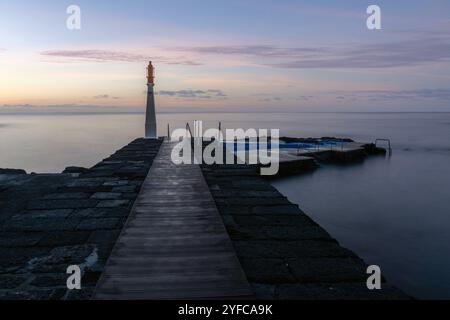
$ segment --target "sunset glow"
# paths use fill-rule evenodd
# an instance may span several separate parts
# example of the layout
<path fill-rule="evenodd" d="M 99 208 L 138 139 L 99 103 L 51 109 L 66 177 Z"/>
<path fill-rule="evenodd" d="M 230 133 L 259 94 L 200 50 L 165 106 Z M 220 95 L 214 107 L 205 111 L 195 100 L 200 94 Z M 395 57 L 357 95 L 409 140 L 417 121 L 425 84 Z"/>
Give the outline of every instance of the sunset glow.
<path fill-rule="evenodd" d="M 282 1 L 276 4 L 264 1 L 234 1 L 221 4 L 203 1 L 115 1 L 113 5 L 108 1 L 77 1 L 82 11 L 82 30 L 68 30 L 65 25 L 67 1 L 22 1 L 14 4 L 1 4 L 0 55 L 0 105 L 65 106 L 108 106 L 143 108 L 145 104 L 145 68 L 148 60 L 154 61 L 158 83 L 156 90 L 160 112 L 174 107 L 189 110 L 199 107 L 214 110 L 234 110 L 238 108 L 281 110 L 421 111 L 448 110 L 450 98 L 450 39 L 448 32 L 450 21 L 443 8 L 450 9 L 448 1 L 435 1 L 432 6 L 426 1 L 418 1 L 411 5 L 409 1 L 378 1 L 383 8 L 383 30 L 370 31 L 365 27 L 366 5 L 356 1 L 341 3 L 328 1 Z"/>

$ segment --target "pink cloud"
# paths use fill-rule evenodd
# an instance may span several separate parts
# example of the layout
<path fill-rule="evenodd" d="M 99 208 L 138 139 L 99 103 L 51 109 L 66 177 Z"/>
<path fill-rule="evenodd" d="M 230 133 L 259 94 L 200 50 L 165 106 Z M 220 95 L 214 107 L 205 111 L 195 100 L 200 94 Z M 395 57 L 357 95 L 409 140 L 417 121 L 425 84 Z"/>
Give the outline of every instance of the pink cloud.
<path fill-rule="evenodd" d="M 108 62 L 112 61 L 117 62 L 146 62 L 150 60 L 160 63 L 193 66 L 202 65 L 198 62 L 189 60 L 182 60 L 175 58 L 171 58 L 160 56 L 153 56 L 122 51 L 104 50 L 51 50 L 40 52 L 40 55 L 53 58 L 61 58 L 78 61 L 99 62 Z"/>
<path fill-rule="evenodd" d="M 422 37 L 403 41 L 358 45 L 347 47 L 334 46 L 322 47 L 282 47 L 270 45 L 211 46 L 196 46 L 172 48 L 172 50 L 194 54 L 213 56 L 231 56 L 245 58 L 256 65 L 280 68 L 297 69 L 342 69 L 359 68 L 363 69 L 374 68 L 385 68 L 415 66 L 429 63 L 450 62 L 450 38 L 441 36 L 435 37 Z"/>

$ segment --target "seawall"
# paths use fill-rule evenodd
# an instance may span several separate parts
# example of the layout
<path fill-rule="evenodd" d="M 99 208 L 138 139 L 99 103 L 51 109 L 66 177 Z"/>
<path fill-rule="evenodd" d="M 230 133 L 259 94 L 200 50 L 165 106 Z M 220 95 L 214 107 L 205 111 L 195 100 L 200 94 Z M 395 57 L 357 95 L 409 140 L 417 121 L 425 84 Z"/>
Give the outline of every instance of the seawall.
<path fill-rule="evenodd" d="M 137 139 L 93 167 L 80 174 L 59 174 L 3 176 L 0 182 L 0 299 L 89 299 L 125 221 L 162 141 Z M 83 269 L 82 290 L 68 291 L 66 285 L 66 270 L 69 265 L 78 265 Z"/>
<path fill-rule="evenodd" d="M 93 167 L 74 174 L 69 173 L 45 175 L 14 175 L 0 176 L 0 299 L 90 299 L 137 196 L 163 140 L 137 139 Z M 258 174 L 258 168 L 242 165 L 200 166 L 204 176 L 231 240 L 235 251 L 256 298 L 261 299 L 408 299 L 406 294 L 384 282 L 381 290 L 369 291 L 366 286 L 366 264 L 351 251 L 342 247 L 330 235 L 287 199 Z M 69 291 L 66 286 L 66 270 L 69 265 L 80 265 L 83 272 L 82 290 Z"/>
<path fill-rule="evenodd" d="M 321 227 L 271 185 L 268 181 L 260 176 L 257 168 L 241 165 L 216 165 L 212 166 L 202 166 L 203 172 L 245 272 L 257 299 L 381 299 L 408 299 L 409 297 L 400 290 L 388 284 L 383 278 L 382 290 L 368 290 L 366 282 L 369 275 L 366 273 L 368 265 L 353 252 L 343 247 Z"/>

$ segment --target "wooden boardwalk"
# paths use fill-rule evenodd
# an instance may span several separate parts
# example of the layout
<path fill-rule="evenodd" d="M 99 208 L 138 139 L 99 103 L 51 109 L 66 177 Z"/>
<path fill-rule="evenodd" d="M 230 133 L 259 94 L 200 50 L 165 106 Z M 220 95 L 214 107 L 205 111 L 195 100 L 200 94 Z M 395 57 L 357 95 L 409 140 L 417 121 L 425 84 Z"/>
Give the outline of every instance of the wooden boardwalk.
<path fill-rule="evenodd" d="M 126 224 L 115 246 L 95 291 L 93 299 L 115 299 L 119 300 L 140 299 L 206 299 L 251 298 L 252 292 L 240 264 L 211 194 L 198 165 L 174 165 L 170 158 L 172 147 L 170 143 L 164 142 L 150 170 Z"/>

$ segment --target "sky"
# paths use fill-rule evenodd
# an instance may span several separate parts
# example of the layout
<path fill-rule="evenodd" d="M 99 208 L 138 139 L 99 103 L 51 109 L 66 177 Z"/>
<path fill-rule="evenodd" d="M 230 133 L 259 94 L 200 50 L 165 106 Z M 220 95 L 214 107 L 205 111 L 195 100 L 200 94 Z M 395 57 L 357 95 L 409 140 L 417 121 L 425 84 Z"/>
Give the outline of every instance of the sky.
<path fill-rule="evenodd" d="M 146 96 L 146 65 L 151 59 L 156 69 L 156 99 L 159 112 L 186 110 L 235 112 L 240 110 L 273 111 L 390 111 L 450 111 L 450 2 L 446 0 L 400 0 L 394 1 L 268 0 L 189 0 L 142 1 L 138 0 L 92 1 L 72 0 L 10 1 L 0 0 L 0 109 L 46 107 L 65 109 L 76 107 L 95 109 L 111 106 L 126 110 L 144 108 Z M 366 8 L 374 3 L 381 8 L 381 30 L 368 30 Z M 81 30 L 69 30 L 66 25 L 67 9 L 72 4 L 81 8 Z"/>

